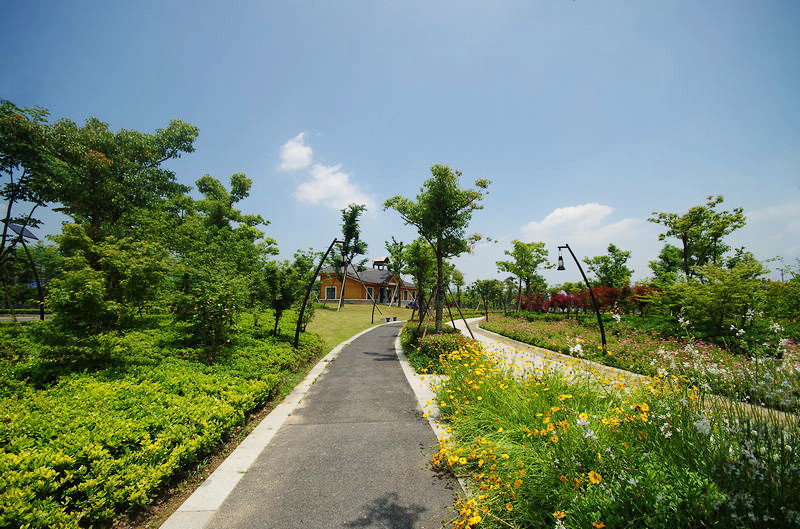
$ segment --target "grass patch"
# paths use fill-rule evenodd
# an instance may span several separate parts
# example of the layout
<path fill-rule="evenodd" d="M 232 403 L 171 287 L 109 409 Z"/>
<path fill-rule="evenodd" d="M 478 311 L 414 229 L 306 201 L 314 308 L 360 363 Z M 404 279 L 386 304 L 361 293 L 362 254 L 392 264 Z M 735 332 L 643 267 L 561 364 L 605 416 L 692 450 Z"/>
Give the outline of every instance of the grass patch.
<path fill-rule="evenodd" d="M 355 334 L 373 326 L 381 324 L 380 317 L 385 316 L 396 316 L 398 320 L 408 320 L 411 316 L 412 310 L 394 306 L 390 307 L 380 304 L 375 311 L 375 324 L 371 323 L 372 305 L 345 304 L 338 313 L 335 304 L 331 303 L 326 305 L 318 304 L 313 318 L 307 327 L 308 331 L 320 335 L 325 342 L 327 350 L 329 350 Z M 379 307 L 383 314 L 377 311 Z"/>

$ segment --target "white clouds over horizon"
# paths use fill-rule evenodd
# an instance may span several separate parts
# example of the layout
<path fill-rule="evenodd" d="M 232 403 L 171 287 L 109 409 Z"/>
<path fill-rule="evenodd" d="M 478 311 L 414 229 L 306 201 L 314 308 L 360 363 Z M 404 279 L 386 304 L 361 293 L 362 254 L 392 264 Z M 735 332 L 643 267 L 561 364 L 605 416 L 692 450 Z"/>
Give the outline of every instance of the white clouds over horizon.
<path fill-rule="evenodd" d="M 375 198 L 364 192 L 352 179 L 350 174 L 342 170 L 342 164 L 327 165 L 313 162 L 313 148 L 305 143 L 306 134 L 302 132 L 289 140 L 281 147 L 279 168 L 284 171 L 303 171 L 305 179 L 297 187 L 292 195 L 300 202 L 316 205 L 321 205 L 335 209 L 342 209 L 351 203 L 364 204 L 370 211 L 374 211 L 375 203 Z"/>
<path fill-rule="evenodd" d="M 644 219 L 629 217 L 618 220 L 613 219 L 614 208 L 608 205 L 593 202 L 584 204 L 556 208 L 541 219 L 532 221 L 519 228 L 525 241 L 544 241 L 552 254 L 557 245 L 570 244 L 578 259 L 605 254 L 610 242 L 618 247 L 632 252 L 628 266 L 634 270 L 634 278 L 643 278 L 649 275 L 648 261 L 656 258 L 661 243 L 657 240 L 658 228 Z M 545 274 L 550 281 L 557 282 L 569 280 L 554 272 L 550 271 Z"/>

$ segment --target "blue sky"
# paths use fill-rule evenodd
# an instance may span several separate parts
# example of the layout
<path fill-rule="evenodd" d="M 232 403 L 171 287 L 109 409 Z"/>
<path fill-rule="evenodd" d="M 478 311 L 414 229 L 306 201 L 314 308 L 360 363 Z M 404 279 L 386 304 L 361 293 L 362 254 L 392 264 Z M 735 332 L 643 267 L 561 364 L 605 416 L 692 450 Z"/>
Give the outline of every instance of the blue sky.
<path fill-rule="evenodd" d="M 635 278 L 644 278 L 660 247 L 658 226 L 645 222 L 652 211 L 685 211 L 711 194 L 724 194 L 726 208 L 743 207 L 750 223 L 729 241 L 750 248 L 761 260 L 782 255 L 788 263 L 800 256 L 800 21 L 800 3 L 795 1 L 499 1 L 489 2 L 276 1 L 272 2 L 3 2 L 0 7 L 4 28 L 0 35 L 0 96 L 21 105 L 48 107 L 52 116 L 82 121 L 93 115 L 118 128 L 152 131 L 176 117 L 201 128 L 195 151 L 170 165 L 187 185 L 207 172 L 223 180 L 236 171 L 253 178 L 252 195 L 241 206 L 272 221 L 265 233 L 277 239 L 285 257 L 298 248 L 324 248 L 339 230 L 340 209 L 354 196 L 371 206 L 362 226 L 372 256 L 385 254 L 382 243 L 393 235 L 408 242 L 416 234 L 394 214 L 379 207 L 392 194 L 414 195 L 435 162 L 463 169 L 465 184 L 481 176 L 493 181 L 483 210 L 475 214 L 471 229 L 499 240 L 456 260 L 468 280 L 498 276 L 495 263 L 515 238 L 546 241 L 555 260 L 555 246 L 568 241 L 580 257 L 602 254 L 610 241 L 631 252 Z M 551 281 L 577 280 L 574 273 L 546 273 Z M 46 232 L 58 231 L 60 218 L 48 214 Z"/>

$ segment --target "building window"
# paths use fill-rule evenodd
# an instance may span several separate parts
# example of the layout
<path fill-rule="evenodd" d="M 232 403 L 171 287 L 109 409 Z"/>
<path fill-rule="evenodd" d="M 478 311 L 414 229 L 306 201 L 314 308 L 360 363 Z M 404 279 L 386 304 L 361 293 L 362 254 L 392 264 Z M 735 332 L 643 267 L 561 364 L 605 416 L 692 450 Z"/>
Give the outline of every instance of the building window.
<path fill-rule="evenodd" d="M 374 299 L 374 291 L 373 287 L 366 287 L 367 293 L 367 299 Z"/>
<path fill-rule="evenodd" d="M 334 286 L 328 286 L 326 287 L 325 288 L 325 299 L 337 299 L 336 292 L 336 287 Z"/>
<path fill-rule="evenodd" d="M 408 300 L 408 292 L 409 291 L 405 290 L 403 292 L 403 300 L 406 301 Z"/>

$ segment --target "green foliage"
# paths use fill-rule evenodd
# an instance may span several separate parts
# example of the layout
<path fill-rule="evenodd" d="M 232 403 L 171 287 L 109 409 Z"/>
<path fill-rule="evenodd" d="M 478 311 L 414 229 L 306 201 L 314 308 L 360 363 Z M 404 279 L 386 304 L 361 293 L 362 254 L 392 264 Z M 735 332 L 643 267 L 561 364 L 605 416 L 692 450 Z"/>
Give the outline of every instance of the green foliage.
<path fill-rule="evenodd" d="M 264 283 L 266 288 L 267 304 L 274 312 L 275 316 L 274 333 L 278 333 L 278 324 L 284 311 L 290 308 L 303 299 L 305 285 L 304 277 L 300 271 L 287 261 L 266 263 L 264 270 Z"/>
<path fill-rule="evenodd" d="M 441 334 L 435 334 L 435 325 L 423 324 L 417 331 L 418 323 L 410 322 L 403 326 L 400 336 L 401 345 L 408 358 L 410 363 L 414 369 L 420 372 L 436 372 L 439 365 L 439 355 L 448 352 L 451 345 L 456 347 L 466 341 L 457 329 L 451 326 L 444 326 Z"/>
<path fill-rule="evenodd" d="M 613 244 L 609 244 L 607 251 L 608 255 L 597 256 L 590 258 L 585 258 L 584 262 L 588 265 L 589 271 L 597 276 L 597 284 L 616 288 L 620 288 L 629 285 L 631 276 L 633 271 L 625 266 L 632 252 L 622 250 L 618 248 Z"/>
<path fill-rule="evenodd" d="M 392 208 L 398 212 L 406 223 L 416 227 L 420 236 L 430 244 L 434 252 L 437 270 L 437 288 L 435 320 L 437 332 L 441 332 L 444 301 L 445 258 L 457 256 L 470 250 L 470 245 L 480 239 L 479 235 L 466 236 L 466 229 L 474 211 L 484 208 L 479 203 L 482 199 L 490 182 L 484 179 L 477 179 L 475 185 L 481 190 L 467 189 L 460 189 L 459 184 L 460 171 L 454 172 L 449 166 L 438 164 L 431 168 L 432 177 L 425 181 L 414 202 L 397 194 L 384 202 L 384 209 Z"/>
<path fill-rule="evenodd" d="M 546 287 L 546 283 L 538 271 L 539 267 L 552 269 L 552 265 L 548 265 L 548 253 L 544 242 L 535 242 L 527 243 L 517 240 L 512 240 L 513 251 L 506 250 L 504 254 L 512 257 L 512 261 L 497 261 L 498 271 L 511 273 L 518 278 L 520 286 L 524 283 L 525 287 L 524 291 L 526 296 L 534 292 L 540 292 Z M 517 291 L 519 305 L 521 302 L 521 292 Z"/>
<path fill-rule="evenodd" d="M 58 210 L 70 215 L 77 223 L 85 225 L 90 238 L 98 240 L 108 235 L 126 235 L 120 232 L 126 224 L 123 219 L 131 219 L 135 212 L 157 209 L 164 197 L 179 194 L 185 187 L 176 183 L 174 173 L 162 167 L 164 162 L 194 150 L 193 143 L 198 134 L 198 128 L 177 120 L 172 120 L 165 129 L 158 129 L 152 134 L 123 129 L 116 133 L 110 130 L 108 124 L 91 117 L 80 127 L 66 118 L 52 124 L 52 142 L 48 145 L 47 170 L 52 180 L 52 186 L 44 196 L 47 201 L 60 203 Z"/>
<path fill-rule="evenodd" d="M 665 232 L 659 235 L 659 241 L 673 236 L 681 242 L 681 258 L 682 270 L 686 278 L 694 276 L 694 267 L 718 263 L 729 249 L 723 238 L 745 225 L 746 221 L 742 208 L 735 208 L 731 211 L 716 211 L 716 207 L 725 200 L 722 196 L 708 196 L 706 205 L 691 207 L 688 212 L 682 215 L 668 212 L 653 212 L 653 216 L 648 221 L 663 225 L 667 228 Z"/>
<path fill-rule="evenodd" d="M 431 248 L 423 238 L 417 238 L 409 244 L 405 246 L 403 253 L 403 257 L 405 265 L 403 272 L 410 275 L 412 277 L 417 288 L 417 300 L 420 306 L 423 306 L 426 302 L 427 293 L 432 287 L 435 281 L 436 275 L 436 261 L 435 256 Z"/>
<path fill-rule="evenodd" d="M 476 280 L 471 286 L 471 290 L 481 299 L 486 317 L 488 318 L 488 312 L 491 306 L 497 307 L 499 303 L 502 303 L 504 292 L 504 283 L 496 279 L 491 279 L 489 280 Z"/>
<path fill-rule="evenodd" d="M 51 281 L 48 287 L 47 303 L 56 314 L 55 319 L 67 331 L 73 330 L 80 334 L 96 332 L 127 324 L 134 313 L 141 314 L 147 305 L 159 296 L 164 281 L 171 267 L 171 262 L 165 249 L 156 243 L 148 241 L 136 241 L 128 237 L 120 239 L 111 236 L 95 241 L 90 238 L 82 226 L 75 224 L 64 225 L 61 235 L 55 236 L 61 253 L 64 257 L 62 273 Z"/>
<path fill-rule="evenodd" d="M 665 244 L 660 252 L 657 260 L 649 261 L 649 266 L 653 273 L 657 284 L 665 285 L 669 285 L 673 283 L 677 280 L 682 268 L 682 251 L 678 248 L 670 244 Z"/>
<path fill-rule="evenodd" d="M 661 300 L 672 305 L 672 309 L 684 310 L 685 316 L 694 324 L 694 329 L 709 339 L 719 339 L 730 334 L 731 327 L 740 328 L 746 325 L 748 311 L 754 312 L 762 305 L 764 292 L 761 277 L 765 272 L 763 266 L 753 258 L 739 263 L 729 270 L 712 264 L 696 267 L 695 272 L 699 279 L 676 283 Z"/>
<path fill-rule="evenodd" d="M 668 379 L 655 379 L 636 386 L 625 385 L 618 379 L 578 375 L 573 365 L 551 365 L 522 374 L 506 368 L 486 352 L 473 348 L 462 348 L 442 358 L 441 371 L 444 380 L 436 397 L 443 417 L 452 432 L 433 459 L 434 464 L 468 478 L 472 498 L 457 500 L 455 527 L 560 527 L 565 529 L 642 527 L 668 529 L 675 527 L 798 527 L 796 500 L 800 491 L 800 475 L 796 471 L 800 458 L 794 448 L 800 440 L 797 430 L 773 416 L 749 415 L 744 407 L 735 404 L 704 407 L 696 392 Z"/>
<path fill-rule="evenodd" d="M 362 269 L 366 259 L 353 263 L 358 256 L 363 255 L 367 252 L 367 243 L 360 239 L 359 217 L 367 208 L 363 205 L 351 204 L 346 208 L 341 210 L 342 216 L 342 235 L 341 242 L 339 246 L 339 252 L 332 252 L 329 257 L 328 261 L 334 269 L 340 282 L 345 281 L 345 268 L 349 265 L 353 264 L 357 269 Z"/>
<path fill-rule="evenodd" d="M 57 314 L 53 321 L 65 331 L 80 336 L 87 336 L 109 328 L 118 322 L 120 315 L 120 306 L 116 303 L 106 298 L 106 278 L 102 272 L 92 269 L 82 255 L 76 255 L 65 259 L 63 275 L 51 281 L 48 289 L 47 306 Z"/>
<path fill-rule="evenodd" d="M 114 362 L 96 369 L 72 371 L 74 365 L 39 358 L 37 341 L 29 333 L 48 325 L 0 326 L 0 388 L 0 474 L 0 528 L 42 528 L 104 526 L 123 513 L 134 512 L 150 503 L 165 486 L 200 463 L 254 412 L 276 394 L 284 380 L 322 353 L 322 344 L 318 337 L 303 335 L 300 349 L 294 350 L 288 342 L 272 338 L 258 339 L 250 326 L 242 325 L 227 354 L 211 366 L 195 359 L 194 349 L 184 347 L 182 331 L 168 317 L 148 318 L 147 325 L 116 338 Z"/>
<path fill-rule="evenodd" d="M 224 345 L 229 343 L 237 329 L 237 320 L 247 297 L 247 281 L 243 276 L 226 274 L 225 271 L 208 266 L 193 270 L 184 288 L 176 297 L 176 315 L 179 321 L 188 322 L 192 342 L 202 345 L 206 354 L 206 361 L 210 363 L 215 359 Z"/>

